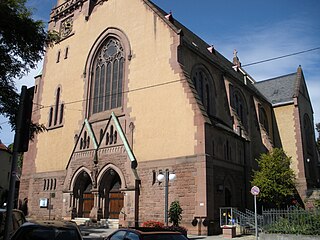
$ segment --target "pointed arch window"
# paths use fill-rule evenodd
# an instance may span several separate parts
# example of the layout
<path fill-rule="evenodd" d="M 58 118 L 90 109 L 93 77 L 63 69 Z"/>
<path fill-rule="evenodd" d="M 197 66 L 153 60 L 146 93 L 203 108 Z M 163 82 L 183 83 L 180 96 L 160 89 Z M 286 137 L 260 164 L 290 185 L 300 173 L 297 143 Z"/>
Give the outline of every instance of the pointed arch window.
<path fill-rule="evenodd" d="M 48 119 L 48 129 L 52 129 L 57 127 L 61 127 L 63 124 L 64 108 L 64 104 L 61 100 L 61 88 L 60 86 L 56 89 L 55 93 L 55 97 L 54 104 L 50 107 Z"/>
<path fill-rule="evenodd" d="M 199 97 L 205 109 L 209 115 L 214 115 L 215 113 L 215 91 L 214 82 L 209 73 L 203 66 L 197 66 L 192 72 L 192 80 Z"/>
<path fill-rule="evenodd" d="M 125 59 L 124 50 L 119 40 L 113 37 L 107 39 L 104 44 L 99 51 L 94 60 L 93 75 L 91 86 L 92 91 L 91 94 L 91 114 L 93 114 L 121 107 L 122 105 L 123 88 L 124 64 Z"/>
<path fill-rule="evenodd" d="M 247 109 L 245 101 L 241 93 L 238 89 L 234 89 L 233 87 L 230 87 L 231 92 L 232 91 L 230 95 L 231 97 L 231 106 L 234 110 L 239 120 L 241 121 L 242 125 L 246 127 L 247 125 Z"/>
<path fill-rule="evenodd" d="M 269 134 L 269 125 L 266 111 L 265 110 L 261 105 L 259 108 L 259 120 L 261 125 L 262 123 L 262 125 L 268 134 Z"/>
<path fill-rule="evenodd" d="M 313 137 L 314 135 L 310 118 L 309 117 L 307 114 L 305 114 L 303 120 L 304 135 L 305 135 L 307 150 L 308 154 L 314 155 L 313 154 L 314 139 Z"/>

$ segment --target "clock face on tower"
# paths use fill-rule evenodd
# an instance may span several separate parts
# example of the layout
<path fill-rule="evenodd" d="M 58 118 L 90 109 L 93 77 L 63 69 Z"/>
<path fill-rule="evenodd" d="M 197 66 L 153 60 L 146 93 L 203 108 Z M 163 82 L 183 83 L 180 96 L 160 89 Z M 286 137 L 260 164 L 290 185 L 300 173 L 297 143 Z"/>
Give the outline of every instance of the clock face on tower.
<path fill-rule="evenodd" d="M 73 20 L 72 17 L 70 17 L 66 19 L 61 22 L 60 30 L 60 34 L 61 38 L 64 38 L 68 36 L 72 31 L 73 24 Z"/>

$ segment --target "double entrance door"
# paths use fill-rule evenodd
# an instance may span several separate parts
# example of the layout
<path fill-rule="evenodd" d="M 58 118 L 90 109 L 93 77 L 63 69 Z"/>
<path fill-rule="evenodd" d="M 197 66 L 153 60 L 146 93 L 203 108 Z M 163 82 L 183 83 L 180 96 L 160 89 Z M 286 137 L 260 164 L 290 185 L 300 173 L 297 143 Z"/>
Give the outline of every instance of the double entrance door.
<path fill-rule="evenodd" d="M 118 219 L 119 217 L 120 212 L 123 207 L 124 203 L 124 198 L 123 193 L 119 192 L 110 192 L 109 195 L 109 202 L 108 211 L 105 211 L 109 213 L 108 219 Z M 94 206 L 94 195 L 91 193 L 84 193 L 83 196 L 83 216 L 84 218 L 88 218 L 90 217 L 90 213 L 92 209 Z"/>

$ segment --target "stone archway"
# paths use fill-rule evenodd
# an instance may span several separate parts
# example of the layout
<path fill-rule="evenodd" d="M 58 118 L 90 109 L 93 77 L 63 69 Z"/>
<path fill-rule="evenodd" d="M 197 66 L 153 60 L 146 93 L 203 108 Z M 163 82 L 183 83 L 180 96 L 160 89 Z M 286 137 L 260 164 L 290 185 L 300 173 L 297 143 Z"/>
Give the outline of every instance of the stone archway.
<path fill-rule="evenodd" d="M 119 219 L 119 215 L 124 205 L 124 195 L 121 191 L 121 179 L 118 173 L 114 169 L 110 168 L 104 172 L 99 183 L 99 189 L 98 187 L 99 195 L 99 218 L 110 219 Z"/>
<path fill-rule="evenodd" d="M 75 180 L 73 187 L 73 214 L 72 218 L 79 217 L 84 218 L 88 218 L 92 209 L 94 205 L 94 197 L 92 193 L 92 181 L 90 176 L 85 170 L 81 170 L 83 171 L 80 171 Z"/>

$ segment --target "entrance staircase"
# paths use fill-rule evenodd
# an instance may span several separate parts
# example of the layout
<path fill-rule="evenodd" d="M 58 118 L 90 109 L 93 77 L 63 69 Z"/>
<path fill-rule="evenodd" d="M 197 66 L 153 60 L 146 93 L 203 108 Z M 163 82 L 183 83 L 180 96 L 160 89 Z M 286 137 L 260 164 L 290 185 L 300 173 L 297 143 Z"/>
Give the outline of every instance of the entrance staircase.
<path fill-rule="evenodd" d="M 107 219 L 107 226 L 111 229 L 118 229 L 119 227 L 119 219 Z"/>
<path fill-rule="evenodd" d="M 74 218 L 72 221 L 76 223 L 79 226 L 95 226 L 104 227 L 112 229 L 118 229 L 119 227 L 119 219 L 101 219 L 100 221 L 94 222 L 89 218 Z"/>
<path fill-rule="evenodd" d="M 82 225 L 86 225 L 87 223 L 91 221 L 91 219 L 89 218 L 77 218 L 79 217 L 72 219 L 72 221 L 76 223 L 78 226 Z"/>
<path fill-rule="evenodd" d="M 245 212 L 242 212 L 236 209 L 233 209 L 233 212 L 236 216 L 236 222 L 242 229 L 243 233 L 253 233 L 255 230 L 255 213 L 247 209 L 246 208 Z M 263 221 L 263 216 L 258 214 L 257 217 L 257 226 L 259 231 L 262 231 Z"/>

